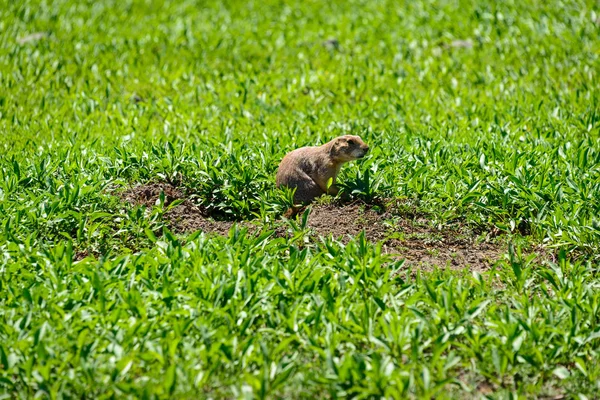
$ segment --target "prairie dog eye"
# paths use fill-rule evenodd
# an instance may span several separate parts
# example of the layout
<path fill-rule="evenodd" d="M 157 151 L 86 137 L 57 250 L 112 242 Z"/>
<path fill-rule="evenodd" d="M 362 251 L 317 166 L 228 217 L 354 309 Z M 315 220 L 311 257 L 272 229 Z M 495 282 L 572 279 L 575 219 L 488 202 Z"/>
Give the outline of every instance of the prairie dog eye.
<path fill-rule="evenodd" d="M 348 141 L 347 141 L 349 145 L 353 145 L 355 144 L 355 140 L 353 139 L 348 139 Z"/>

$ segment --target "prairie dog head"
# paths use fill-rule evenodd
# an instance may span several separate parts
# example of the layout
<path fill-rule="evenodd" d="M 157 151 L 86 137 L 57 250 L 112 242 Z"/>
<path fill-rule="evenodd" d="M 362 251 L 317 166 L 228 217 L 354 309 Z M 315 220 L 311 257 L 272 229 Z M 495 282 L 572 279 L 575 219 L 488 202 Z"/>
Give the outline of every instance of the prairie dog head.
<path fill-rule="evenodd" d="M 331 153 L 332 158 L 336 161 L 342 162 L 346 162 L 362 158 L 367 154 L 369 147 L 359 136 L 349 135 L 343 135 L 332 140 Z"/>

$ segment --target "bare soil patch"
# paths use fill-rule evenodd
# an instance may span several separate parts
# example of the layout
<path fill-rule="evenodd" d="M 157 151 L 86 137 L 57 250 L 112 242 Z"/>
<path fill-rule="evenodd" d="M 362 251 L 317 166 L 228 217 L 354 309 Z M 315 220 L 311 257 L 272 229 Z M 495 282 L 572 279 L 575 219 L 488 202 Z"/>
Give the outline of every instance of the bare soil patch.
<path fill-rule="evenodd" d="M 174 206 L 165 213 L 165 218 L 170 229 L 177 233 L 190 232 L 200 230 L 207 233 L 214 233 L 224 235 L 228 233 L 233 224 L 233 221 L 225 221 L 215 220 L 206 210 L 190 201 L 181 189 L 165 183 L 150 183 L 152 184 L 140 185 L 129 189 L 122 194 L 121 198 L 126 201 L 133 204 L 149 207 L 156 205 L 162 191 L 164 194 L 164 205 L 167 207 L 177 200 L 183 200 L 183 202 Z"/>
<path fill-rule="evenodd" d="M 406 259 L 406 266 L 413 266 L 427 270 L 435 267 L 486 271 L 504 254 L 505 246 L 488 241 L 478 240 L 478 236 L 459 224 L 438 229 L 432 226 L 425 216 L 407 212 L 396 204 L 389 204 L 385 207 L 381 204 L 376 207 L 360 202 L 346 204 L 312 205 L 307 224 L 316 237 L 321 236 L 331 236 L 345 243 L 364 231 L 366 239 L 372 242 L 383 241 L 383 251 L 400 259 Z M 129 203 L 151 207 L 157 204 L 160 194 L 164 193 L 165 208 L 177 200 L 183 201 L 170 209 L 164 214 L 168 227 L 178 233 L 190 232 L 198 230 L 212 234 L 227 235 L 234 222 L 214 219 L 209 212 L 191 201 L 181 189 L 165 183 L 153 183 L 134 187 L 122 193 L 121 198 Z M 277 236 L 286 236 L 288 232 L 283 221 L 277 231 Z M 237 222 L 248 227 L 257 228 L 249 222 Z"/>
<path fill-rule="evenodd" d="M 371 242 L 383 241 L 383 251 L 406 260 L 407 264 L 425 269 L 430 269 L 435 266 L 456 269 L 468 268 L 472 270 L 483 271 L 488 270 L 504 253 L 505 247 L 496 243 L 477 240 L 478 236 L 462 225 L 446 226 L 441 229 L 432 227 L 426 217 L 415 215 L 409 216 L 405 215 L 392 205 L 383 212 L 379 212 L 365 204 L 352 204 L 344 206 L 313 206 L 307 223 L 318 235 L 331 236 L 346 242 L 364 230 L 366 238 Z"/>

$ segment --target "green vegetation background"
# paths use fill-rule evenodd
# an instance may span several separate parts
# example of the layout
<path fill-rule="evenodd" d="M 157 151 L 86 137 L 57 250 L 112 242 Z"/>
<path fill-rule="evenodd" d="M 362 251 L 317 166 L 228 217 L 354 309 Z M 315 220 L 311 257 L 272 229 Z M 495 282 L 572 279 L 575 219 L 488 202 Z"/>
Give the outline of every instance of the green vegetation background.
<path fill-rule="evenodd" d="M 596 1 L 368 1 L 288 2 L 0 0 L 0 396 L 25 398 L 198 397 L 469 397 L 488 393 L 492 397 L 561 395 L 594 398 L 599 389 L 600 303 L 598 272 L 600 241 L 600 119 L 599 104 L 600 8 Z M 374 150 L 366 161 L 345 167 L 341 179 L 362 199 L 399 197 L 408 201 L 441 226 L 455 220 L 484 232 L 499 229 L 514 244 L 492 272 L 483 275 L 444 271 L 411 275 L 393 275 L 403 262 L 381 255 L 378 247 L 360 237 L 345 247 L 329 239 L 306 243 L 301 225 L 290 239 L 270 237 L 269 229 L 288 202 L 274 187 L 274 173 L 281 156 L 294 147 L 323 142 L 343 133 L 360 134 Z M 169 181 L 188 189 L 198 203 L 225 219 L 255 219 L 266 231 L 256 237 L 236 229 L 226 238 L 196 234 L 178 237 L 163 229 L 161 204 L 149 214 L 131 204 L 122 204 L 115 194 L 118 187 L 153 180 Z M 519 249 L 539 244 L 543 245 L 546 258 Z M 92 255 L 74 263 L 74 254 L 84 251 Z"/>

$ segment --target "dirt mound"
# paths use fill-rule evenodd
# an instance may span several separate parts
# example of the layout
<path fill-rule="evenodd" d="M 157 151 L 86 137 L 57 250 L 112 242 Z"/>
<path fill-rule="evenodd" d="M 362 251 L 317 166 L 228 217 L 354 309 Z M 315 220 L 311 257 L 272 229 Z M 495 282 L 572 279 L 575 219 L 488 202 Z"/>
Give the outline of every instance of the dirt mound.
<path fill-rule="evenodd" d="M 179 233 L 190 232 L 200 230 L 207 233 L 216 233 L 222 235 L 227 235 L 234 222 L 230 221 L 220 221 L 212 219 L 208 214 L 189 200 L 185 200 L 184 202 L 176 206 L 167 212 L 165 216 L 169 222 L 170 229 Z"/>
<path fill-rule="evenodd" d="M 384 224 L 386 214 L 379 214 L 374 210 L 359 204 L 351 204 L 343 206 L 331 205 L 325 205 L 313 206 L 308 218 L 308 224 L 318 235 L 325 236 L 332 236 L 346 242 L 353 236 L 359 235 L 364 229 L 366 238 L 370 241 L 379 241 L 385 238 L 387 230 Z"/>
<path fill-rule="evenodd" d="M 407 264 L 427 268 L 435 266 L 457 269 L 467 268 L 480 271 L 489 269 L 503 254 L 503 246 L 493 243 L 476 241 L 478 236 L 463 226 L 458 225 L 437 229 L 431 226 L 426 217 L 413 215 L 408 219 L 393 206 L 389 207 L 385 212 L 379 212 L 367 205 L 354 204 L 345 206 L 313 206 L 307 222 L 317 235 L 334 237 L 344 242 L 364 231 L 367 239 L 372 242 L 383 241 L 383 251 L 406 260 Z"/>
<path fill-rule="evenodd" d="M 472 270 L 484 271 L 490 268 L 502 255 L 504 246 L 492 243 L 477 241 L 477 236 L 462 225 L 449 226 L 439 229 L 432 227 L 426 217 L 404 211 L 396 204 L 374 206 L 362 203 L 340 205 L 312 205 L 307 224 L 315 236 L 331 236 L 345 243 L 363 231 L 370 242 L 383 242 L 383 252 L 406 260 L 407 266 L 416 266 L 422 269 L 430 269 L 434 266 L 458 269 L 468 268 Z M 121 198 L 129 203 L 151 207 L 156 205 L 162 191 L 166 208 L 178 199 L 183 201 L 166 212 L 165 217 L 167 224 L 172 231 L 181 233 L 199 230 L 208 233 L 227 235 L 234 222 L 216 220 L 204 209 L 193 202 L 185 195 L 184 190 L 165 183 L 153 183 L 134 187 L 122 193 Z M 286 226 L 283 222 L 276 230 L 276 236 L 284 236 L 288 235 Z M 257 231 L 257 227 L 247 222 L 237 223 L 252 228 L 251 231 Z"/>
<path fill-rule="evenodd" d="M 234 223 L 230 221 L 220 221 L 214 220 L 206 210 L 190 201 L 181 189 L 165 183 L 152 183 L 134 187 L 122 193 L 121 198 L 125 201 L 134 204 L 149 207 L 156 205 L 160 197 L 162 191 L 164 194 L 164 205 L 167 207 L 177 200 L 183 200 L 181 203 L 176 205 L 166 212 L 164 216 L 170 229 L 177 233 L 189 232 L 199 230 L 208 233 L 215 233 L 223 235 L 227 234 Z"/>
<path fill-rule="evenodd" d="M 185 199 L 185 197 L 181 190 L 173 186 L 166 183 L 149 183 L 151 184 L 139 185 L 127 190 L 121 194 L 121 199 L 132 204 L 150 207 L 156 205 L 162 191 L 165 196 L 165 206 L 169 205 L 176 200 Z"/>

